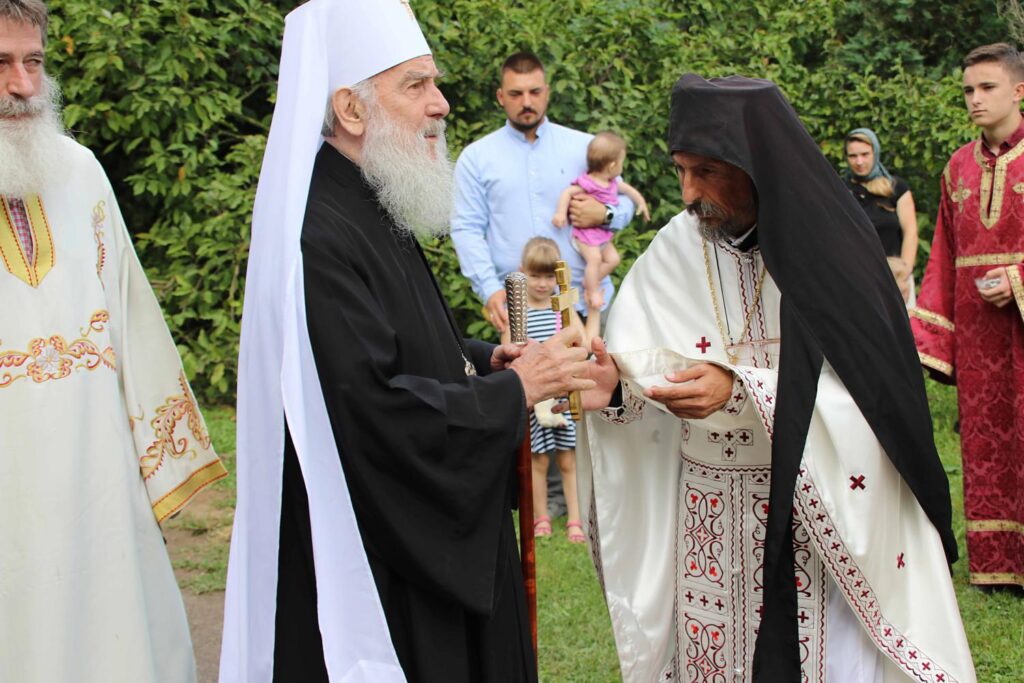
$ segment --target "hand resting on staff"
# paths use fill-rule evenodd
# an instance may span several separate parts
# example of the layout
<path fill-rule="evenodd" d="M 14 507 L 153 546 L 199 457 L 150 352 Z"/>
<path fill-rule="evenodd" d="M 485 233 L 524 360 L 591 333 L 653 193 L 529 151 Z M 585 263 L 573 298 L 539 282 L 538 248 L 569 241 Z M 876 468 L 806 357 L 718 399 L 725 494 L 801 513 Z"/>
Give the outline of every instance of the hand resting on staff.
<path fill-rule="evenodd" d="M 575 326 L 561 330 L 542 344 L 531 340 L 522 348 L 519 355 L 508 367 L 517 373 L 522 383 L 528 408 L 533 407 L 537 402 L 565 395 L 572 391 L 584 391 L 594 387 L 594 382 L 587 378 L 587 351 L 580 346 L 582 340 L 581 331 Z"/>

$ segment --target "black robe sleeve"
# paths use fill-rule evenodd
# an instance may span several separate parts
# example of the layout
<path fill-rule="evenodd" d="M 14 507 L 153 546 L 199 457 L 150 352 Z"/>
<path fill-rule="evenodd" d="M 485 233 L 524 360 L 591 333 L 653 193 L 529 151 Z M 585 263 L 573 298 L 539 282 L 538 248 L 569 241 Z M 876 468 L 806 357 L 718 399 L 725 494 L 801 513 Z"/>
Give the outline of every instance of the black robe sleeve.
<path fill-rule="evenodd" d="M 465 377 L 465 361 L 444 305 L 418 248 L 396 242 L 389 225 L 339 225 L 339 215 L 319 216 L 311 204 L 303 234 L 304 285 L 308 327 L 320 381 L 367 554 L 411 584 L 451 597 L 471 611 L 487 615 L 493 609 L 501 530 L 509 515 L 516 447 L 525 432 L 526 412 L 522 386 L 515 372 L 503 371 L 476 377 Z M 476 361 L 487 350 L 474 346 Z"/>

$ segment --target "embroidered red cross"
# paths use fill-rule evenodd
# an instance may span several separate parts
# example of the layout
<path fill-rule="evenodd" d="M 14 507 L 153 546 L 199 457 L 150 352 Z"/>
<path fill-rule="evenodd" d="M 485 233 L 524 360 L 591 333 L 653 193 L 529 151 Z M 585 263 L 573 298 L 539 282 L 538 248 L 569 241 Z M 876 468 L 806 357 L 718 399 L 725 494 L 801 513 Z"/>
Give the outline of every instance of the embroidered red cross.
<path fill-rule="evenodd" d="M 706 340 L 706 337 L 702 336 L 700 342 L 695 345 L 695 347 L 701 350 L 702 354 L 706 354 L 706 349 L 711 346 L 711 343 Z"/>
<path fill-rule="evenodd" d="M 864 485 L 865 475 L 861 475 L 856 477 L 850 475 L 851 484 L 850 486 L 851 490 L 857 490 L 858 488 L 863 490 L 867 487 Z"/>
<path fill-rule="evenodd" d="M 901 552 L 898 556 L 897 559 L 897 569 L 901 569 L 906 566 L 904 565 L 906 564 L 904 560 L 904 553 Z"/>
<path fill-rule="evenodd" d="M 692 601 L 694 597 L 691 591 L 688 591 L 684 596 L 687 600 L 688 602 L 692 602 Z"/>
<path fill-rule="evenodd" d="M 804 610 L 801 610 L 800 614 L 799 614 L 798 618 L 801 623 L 802 624 L 806 622 L 810 617 L 808 616 Z"/>

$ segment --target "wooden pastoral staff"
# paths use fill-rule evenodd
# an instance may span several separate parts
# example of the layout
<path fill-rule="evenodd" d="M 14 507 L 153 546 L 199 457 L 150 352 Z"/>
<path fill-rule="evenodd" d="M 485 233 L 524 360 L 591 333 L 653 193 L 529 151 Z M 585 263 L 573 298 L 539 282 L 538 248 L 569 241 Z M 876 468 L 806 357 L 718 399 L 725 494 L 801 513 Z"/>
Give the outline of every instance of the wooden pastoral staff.
<path fill-rule="evenodd" d="M 531 634 L 535 657 L 537 650 L 537 602 L 536 573 L 532 476 L 532 461 L 530 427 L 528 420 L 524 439 L 520 446 L 517 464 L 519 487 L 519 516 L 521 561 L 531 629 Z M 521 345 L 527 344 L 527 307 L 526 276 L 520 272 L 512 272 L 506 278 L 505 283 L 511 343 Z M 579 298 L 578 291 L 570 286 L 569 270 L 565 261 L 557 261 L 555 270 L 559 293 L 552 296 L 552 309 L 560 313 L 563 329 L 571 325 L 571 311 Z M 581 418 L 581 405 L 579 392 L 572 392 L 569 397 L 569 408 L 572 419 L 578 422 Z"/>

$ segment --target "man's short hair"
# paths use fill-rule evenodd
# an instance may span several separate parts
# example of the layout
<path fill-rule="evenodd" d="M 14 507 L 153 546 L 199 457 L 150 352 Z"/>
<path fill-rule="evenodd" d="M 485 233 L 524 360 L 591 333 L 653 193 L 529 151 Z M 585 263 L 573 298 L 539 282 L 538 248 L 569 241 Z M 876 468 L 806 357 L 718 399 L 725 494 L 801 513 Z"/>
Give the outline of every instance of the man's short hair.
<path fill-rule="evenodd" d="M 43 45 L 46 45 L 48 20 L 48 10 L 44 0 L 0 0 L 0 19 L 4 19 L 18 23 L 29 24 L 39 28 Z"/>
<path fill-rule="evenodd" d="M 510 71 L 520 74 L 524 74 L 531 73 L 537 70 L 545 71 L 542 61 L 535 54 L 525 51 L 520 51 L 509 56 L 502 65 L 501 74 Z"/>
<path fill-rule="evenodd" d="M 1024 59 L 1016 48 L 1006 43 L 997 43 L 978 47 L 969 52 L 963 61 L 963 68 L 965 69 L 976 64 L 987 62 L 999 63 L 1009 74 L 1013 82 L 1024 82 Z"/>
<path fill-rule="evenodd" d="M 618 160 L 620 155 L 626 150 L 627 146 L 624 139 L 612 131 L 602 131 L 595 135 L 587 147 L 587 160 L 588 172 L 592 173 L 604 170 L 609 164 Z"/>

